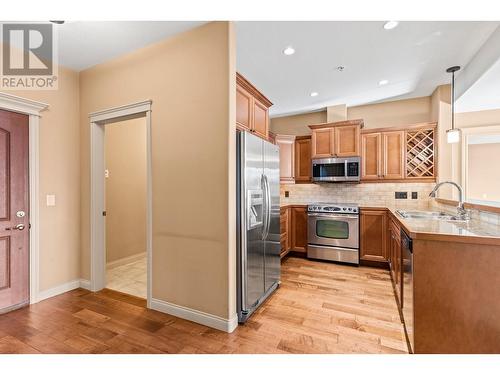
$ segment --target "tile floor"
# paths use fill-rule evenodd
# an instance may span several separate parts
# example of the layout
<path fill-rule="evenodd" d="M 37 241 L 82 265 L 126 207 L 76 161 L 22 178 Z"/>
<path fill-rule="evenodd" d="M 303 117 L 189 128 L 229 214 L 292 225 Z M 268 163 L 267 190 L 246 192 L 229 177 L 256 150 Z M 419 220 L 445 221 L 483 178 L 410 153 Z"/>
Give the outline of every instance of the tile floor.
<path fill-rule="evenodd" d="M 139 260 L 107 270 L 107 288 L 136 296 L 142 298 L 146 298 L 147 294 L 147 263 L 146 256 L 145 256 Z"/>

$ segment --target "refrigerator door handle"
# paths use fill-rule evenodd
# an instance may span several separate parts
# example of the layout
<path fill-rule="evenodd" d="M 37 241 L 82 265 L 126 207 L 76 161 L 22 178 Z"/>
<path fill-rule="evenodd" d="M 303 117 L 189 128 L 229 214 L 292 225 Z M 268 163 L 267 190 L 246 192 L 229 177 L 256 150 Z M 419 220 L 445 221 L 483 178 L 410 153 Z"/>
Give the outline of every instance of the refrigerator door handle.
<path fill-rule="evenodd" d="M 263 218 L 262 233 L 261 240 L 265 240 L 267 233 L 266 234 L 268 223 L 268 213 L 267 215 L 268 208 L 268 204 L 267 193 L 268 195 L 267 186 L 267 181 L 266 176 L 262 173 L 261 180 L 261 186 L 263 193 L 263 214 L 262 212 Z"/>
<path fill-rule="evenodd" d="M 265 180 L 266 194 L 265 199 L 266 197 L 266 213 L 267 217 L 266 224 L 266 230 L 265 239 L 268 237 L 270 228 L 271 214 L 271 194 L 270 187 L 268 179 L 266 175 L 264 175 Z"/>

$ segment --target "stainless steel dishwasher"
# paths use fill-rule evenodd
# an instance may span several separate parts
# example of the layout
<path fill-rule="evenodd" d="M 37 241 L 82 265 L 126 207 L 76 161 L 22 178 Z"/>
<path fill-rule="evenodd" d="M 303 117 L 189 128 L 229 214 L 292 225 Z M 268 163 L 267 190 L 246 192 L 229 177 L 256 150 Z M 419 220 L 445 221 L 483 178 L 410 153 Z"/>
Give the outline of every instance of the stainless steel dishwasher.
<path fill-rule="evenodd" d="M 403 230 L 401 230 L 402 265 L 403 273 L 403 294 L 401 298 L 406 337 L 410 347 L 410 351 L 413 352 L 414 343 L 413 324 L 414 319 L 413 318 L 413 257 L 412 240 L 408 234 Z"/>

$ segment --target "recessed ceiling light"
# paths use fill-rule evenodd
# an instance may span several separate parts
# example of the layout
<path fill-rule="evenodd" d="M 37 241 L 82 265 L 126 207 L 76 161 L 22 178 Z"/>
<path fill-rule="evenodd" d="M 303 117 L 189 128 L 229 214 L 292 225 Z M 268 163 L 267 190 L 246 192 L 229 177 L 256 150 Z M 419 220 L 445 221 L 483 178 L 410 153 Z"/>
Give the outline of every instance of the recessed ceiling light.
<path fill-rule="evenodd" d="M 311 92 L 310 95 L 311 97 L 315 97 L 319 95 L 318 92 Z"/>
<path fill-rule="evenodd" d="M 339 66 L 336 68 L 339 72 L 343 72 L 345 68 L 344 66 Z"/>
<path fill-rule="evenodd" d="M 398 26 L 399 22 L 400 21 L 388 21 L 383 25 L 384 29 L 389 30 L 393 29 Z"/>
<path fill-rule="evenodd" d="M 381 86 L 388 84 L 390 82 L 386 79 L 384 79 L 378 82 L 380 83 L 377 83 Z"/>
<path fill-rule="evenodd" d="M 290 46 L 288 47 L 283 50 L 283 54 L 288 55 L 293 55 L 295 53 L 295 49 L 292 47 Z"/>

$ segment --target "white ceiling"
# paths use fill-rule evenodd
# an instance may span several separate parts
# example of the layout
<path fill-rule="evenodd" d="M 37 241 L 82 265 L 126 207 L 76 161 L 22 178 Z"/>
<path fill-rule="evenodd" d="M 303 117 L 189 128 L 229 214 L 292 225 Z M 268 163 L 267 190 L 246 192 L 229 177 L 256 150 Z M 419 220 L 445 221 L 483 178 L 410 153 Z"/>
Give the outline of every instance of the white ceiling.
<path fill-rule="evenodd" d="M 498 109 L 500 108 L 500 59 L 495 64 L 482 75 L 461 97 L 456 100 L 456 112 L 469 112 L 485 110 Z"/>
<path fill-rule="evenodd" d="M 450 76 L 445 71 L 449 66 L 458 65 L 465 66 L 499 24 L 499 22 L 402 22 L 394 30 L 385 30 L 382 22 L 243 22 L 236 22 L 237 40 L 237 69 L 269 98 L 275 104 L 271 108 L 271 115 L 276 116 L 322 109 L 328 105 L 343 104 L 350 106 L 390 100 L 430 95 L 437 85 L 450 82 Z M 294 55 L 286 56 L 281 52 L 290 44 L 297 51 Z M 390 80 L 386 86 L 379 86 L 378 82 L 384 79 Z M 335 69 L 341 65 L 346 67 L 342 73 Z M 315 97 L 309 96 L 314 90 L 320 94 Z"/>
<path fill-rule="evenodd" d="M 106 21 L 104 22 L 66 22 L 61 25 L 56 25 L 58 34 L 58 46 L 59 64 L 80 71 L 132 51 L 162 40 L 200 25 L 205 22 L 151 21 Z"/>

